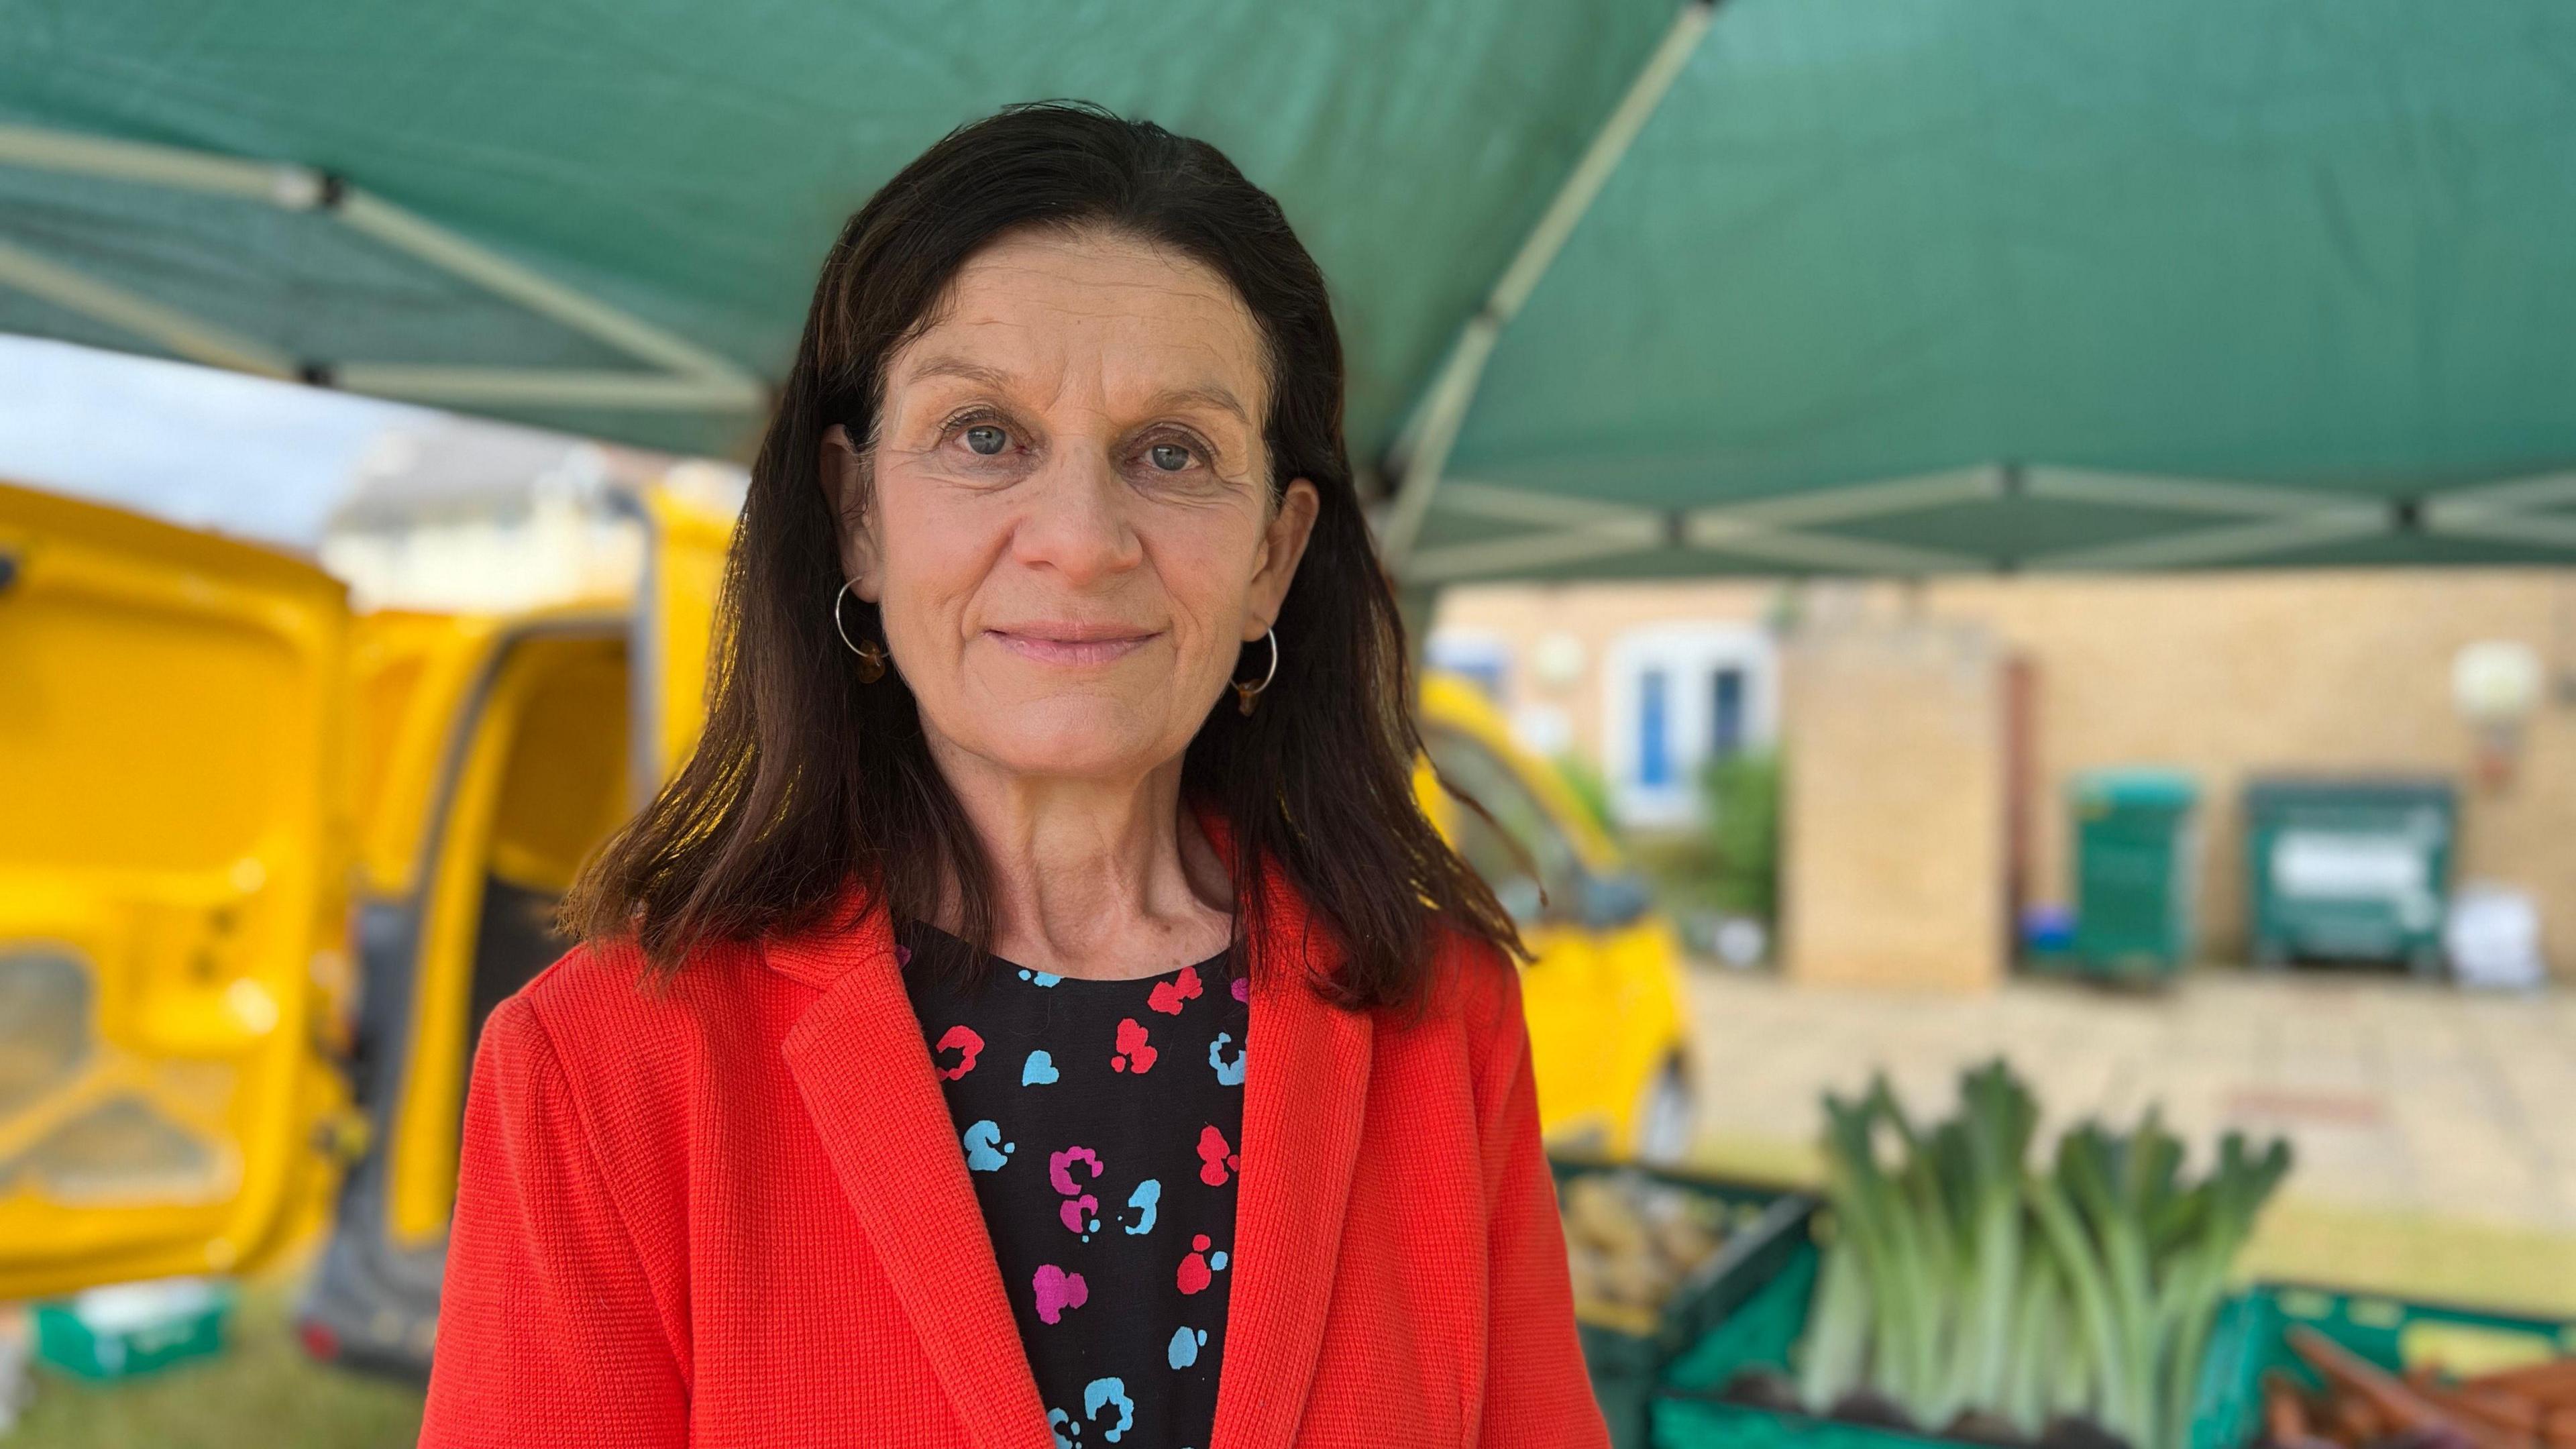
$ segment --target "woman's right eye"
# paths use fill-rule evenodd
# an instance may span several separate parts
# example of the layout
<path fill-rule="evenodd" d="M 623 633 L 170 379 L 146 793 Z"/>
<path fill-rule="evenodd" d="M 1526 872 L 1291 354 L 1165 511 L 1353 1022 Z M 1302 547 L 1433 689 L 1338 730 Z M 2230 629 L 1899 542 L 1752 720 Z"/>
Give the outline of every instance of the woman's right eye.
<path fill-rule="evenodd" d="M 972 426 L 966 429 L 963 436 L 968 447 L 977 454 L 987 456 L 998 455 L 1008 444 L 1008 436 L 1000 427 L 988 424 Z"/>

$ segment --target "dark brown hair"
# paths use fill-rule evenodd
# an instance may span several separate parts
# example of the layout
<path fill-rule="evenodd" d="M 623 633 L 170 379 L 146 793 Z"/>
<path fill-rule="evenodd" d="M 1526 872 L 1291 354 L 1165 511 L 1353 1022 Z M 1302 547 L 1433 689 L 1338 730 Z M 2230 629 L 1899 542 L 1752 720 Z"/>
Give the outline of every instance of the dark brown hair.
<path fill-rule="evenodd" d="M 898 920 L 933 920 L 952 885 L 963 938 L 989 949 L 993 906 L 988 864 L 961 808 L 927 751 L 914 697 L 895 672 L 861 684 L 831 613 L 842 582 L 835 523 L 818 476 L 821 439 L 833 423 L 872 439 L 889 358 L 928 322 L 964 262 L 1004 234 L 1032 227 L 1109 229 L 1188 256 L 1228 279 L 1260 326 L 1272 388 L 1265 426 L 1274 503 L 1287 479 L 1308 478 L 1320 494 L 1320 515 L 1277 622 L 1278 674 L 1248 717 L 1225 695 L 1185 751 L 1182 792 L 1227 820 L 1237 892 L 1233 958 L 1261 931 L 1260 859 L 1272 858 L 1344 946 L 1344 964 L 1324 989 L 1355 1007 L 1416 999 L 1438 921 L 1526 957 L 1508 914 L 1423 816 L 1410 782 L 1417 750 L 1401 622 L 1360 509 L 1342 430 L 1344 364 L 1324 278 L 1275 203 L 1212 146 L 1084 104 L 1018 106 L 949 133 L 877 192 L 845 225 L 821 272 L 798 349 L 758 454 L 723 584 L 707 728 L 686 766 L 591 860 L 562 908 L 565 928 L 587 939 L 632 935 L 658 970 L 675 971 L 694 942 L 812 926 L 854 872 Z M 842 610 L 849 629 L 882 638 L 876 609 L 852 597 Z M 1236 671 L 1249 677 L 1268 661 L 1256 643 Z"/>

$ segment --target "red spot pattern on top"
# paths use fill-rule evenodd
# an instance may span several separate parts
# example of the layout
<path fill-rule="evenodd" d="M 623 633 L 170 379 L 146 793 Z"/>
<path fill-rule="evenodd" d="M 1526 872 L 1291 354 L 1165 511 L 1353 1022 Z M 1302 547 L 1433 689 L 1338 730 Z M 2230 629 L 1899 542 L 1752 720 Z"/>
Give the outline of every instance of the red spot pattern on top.
<path fill-rule="evenodd" d="M 1202 995 L 1202 983 L 1194 967 L 1184 966 L 1175 980 L 1157 983 L 1149 992 L 1148 1003 L 1151 1010 L 1159 1013 L 1176 1015 L 1181 1011 L 1185 1002 Z"/>
<path fill-rule="evenodd" d="M 1230 1171 L 1239 1171 L 1239 1155 L 1234 1152 L 1218 1128 L 1210 1125 L 1203 1128 L 1197 1147 L 1198 1154 L 1202 1161 L 1201 1180 L 1211 1186 L 1222 1186 L 1228 1179 Z"/>
<path fill-rule="evenodd" d="M 951 1027 L 939 1038 L 934 1051 L 934 1062 L 942 1054 L 953 1050 L 960 1053 L 960 1059 L 952 1065 L 938 1065 L 938 1076 L 952 1081 L 962 1078 L 972 1071 L 985 1044 L 983 1037 L 970 1027 L 960 1024 Z"/>
<path fill-rule="evenodd" d="M 1111 1069 L 1141 1075 L 1150 1070 L 1160 1053 L 1148 1043 L 1148 1031 L 1133 1018 L 1122 1018 L 1118 1025 L 1116 1037 L 1117 1047 L 1111 1061 Z"/>

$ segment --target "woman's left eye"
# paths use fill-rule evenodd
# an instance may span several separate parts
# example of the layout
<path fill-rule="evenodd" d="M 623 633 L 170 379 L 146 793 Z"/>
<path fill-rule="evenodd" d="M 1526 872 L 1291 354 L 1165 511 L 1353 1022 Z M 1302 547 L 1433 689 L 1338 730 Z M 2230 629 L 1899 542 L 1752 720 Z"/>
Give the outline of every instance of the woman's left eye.
<path fill-rule="evenodd" d="M 1166 443 L 1152 446 L 1147 453 L 1148 459 L 1156 469 L 1169 472 L 1185 470 L 1193 460 L 1192 452 L 1185 446 Z"/>

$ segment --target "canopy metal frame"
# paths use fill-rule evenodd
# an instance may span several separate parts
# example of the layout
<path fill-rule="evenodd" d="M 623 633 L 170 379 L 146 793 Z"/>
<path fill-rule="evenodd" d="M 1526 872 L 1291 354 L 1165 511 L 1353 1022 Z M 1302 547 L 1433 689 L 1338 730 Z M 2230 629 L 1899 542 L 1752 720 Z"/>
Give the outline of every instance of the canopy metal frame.
<path fill-rule="evenodd" d="M 1529 529 L 1506 537 L 1420 547 L 1409 555 L 1403 576 L 1409 584 L 1432 586 L 1590 563 L 1674 548 L 1726 555 L 1765 571 L 1878 573 L 1904 576 L 2010 570 L 2115 571 L 2221 566 L 2339 542 L 2412 533 L 2576 551 L 2576 519 L 2543 511 L 2576 503 L 2576 472 L 2556 472 L 2452 490 L 2428 499 L 2374 499 L 2321 489 L 2000 463 L 1973 468 L 1842 486 L 1723 505 L 1663 510 L 1462 479 L 1448 480 L 1437 499 L 1440 510 Z M 1962 504 L 2010 502 L 2020 498 L 2155 510 L 2222 521 L 2109 545 L 2039 552 L 2013 560 L 1818 532 L 1831 526 Z"/>
<path fill-rule="evenodd" d="M 1384 510 L 1378 532 L 1382 558 L 1391 572 L 1410 578 L 1410 554 L 1486 368 L 1506 328 L 1524 305 L 1687 64 L 1714 19 L 1718 0 L 1684 0 L 1666 31 L 1473 316 L 1466 322 L 1421 402 L 1389 451 L 1388 473 L 1396 489 Z"/>
<path fill-rule="evenodd" d="M 321 168 L 19 125 L 0 125 L 0 165 L 122 182 L 270 205 L 285 211 L 318 215 L 636 360 L 639 370 L 488 367 L 301 359 L 164 303 L 95 278 L 68 264 L 0 242 L 0 286 L 12 287 L 201 364 L 437 406 L 561 406 L 651 412 L 753 413 L 767 405 L 768 389 L 760 379 L 710 350 L 552 278 Z"/>

